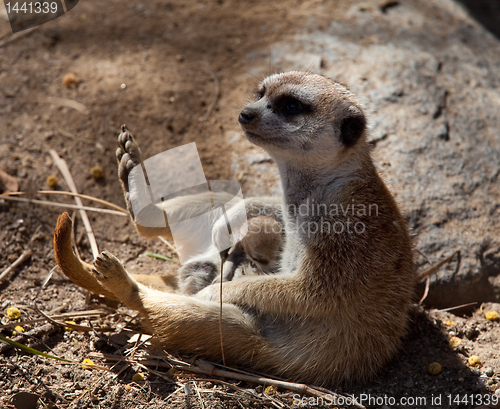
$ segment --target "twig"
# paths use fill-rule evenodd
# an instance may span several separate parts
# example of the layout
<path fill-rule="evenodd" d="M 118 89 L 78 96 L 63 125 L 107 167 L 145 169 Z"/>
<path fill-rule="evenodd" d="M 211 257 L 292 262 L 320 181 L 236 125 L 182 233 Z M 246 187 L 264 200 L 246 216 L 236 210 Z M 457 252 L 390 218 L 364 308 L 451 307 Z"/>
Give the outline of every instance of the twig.
<path fill-rule="evenodd" d="M 147 366 L 153 366 L 167 368 L 175 367 L 180 370 L 184 370 L 204 375 L 215 376 L 268 386 L 271 385 L 305 395 L 320 397 L 325 397 L 327 394 L 336 399 L 341 398 L 345 401 L 349 401 L 354 407 L 366 409 L 364 406 L 357 403 L 355 399 L 349 396 L 347 397 L 325 389 L 319 390 L 304 384 L 293 383 L 260 376 L 247 375 L 236 372 L 232 372 L 219 369 L 207 361 L 197 359 L 193 365 L 166 357 L 161 358 L 166 359 L 170 362 L 162 362 L 150 358 L 138 358 L 135 360 L 126 360 L 124 361 L 133 364 L 141 364 Z M 115 361 L 123 360 L 123 358 L 112 355 L 99 353 L 88 354 L 90 358 L 97 358 Z"/>
<path fill-rule="evenodd" d="M 34 30 L 36 29 L 36 27 L 32 27 L 34 28 L 27 29 L 17 33 L 15 33 L 0 42 L 0 47 L 2 47 L 7 44 L 16 40 L 21 37 L 25 36 L 29 34 Z"/>
<path fill-rule="evenodd" d="M 196 383 L 197 382 L 193 382 L 195 389 L 197 393 L 198 398 L 200 402 L 200 404 L 202 408 L 203 409 L 205 409 L 205 407 L 202 397 L 201 397 L 199 389 Z"/>
<path fill-rule="evenodd" d="M 202 125 L 207 121 L 216 105 L 218 99 L 220 94 L 220 84 L 218 79 L 216 75 L 210 70 L 205 68 L 201 68 L 202 71 L 209 75 L 212 79 L 216 87 L 212 101 L 206 113 L 201 122 Z"/>
<path fill-rule="evenodd" d="M 11 340 L 18 343 L 23 343 L 27 338 L 32 337 L 37 337 L 51 334 L 57 331 L 58 327 L 50 323 L 41 326 L 33 329 L 24 333 L 23 333 L 16 337 Z M 0 353 L 3 353 L 13 348 L 13 346 L 9 344 L 0 344 Z"/>
<path fill-rule="evenodd" d="M 74 193 L 78 193 L 77 189 L 68 167 L 65 161 L 59 157 L 56 151 L 51 149 L 49 152 L 53 159 L 54 164 L 58 167 L 70 189 Z M 83 221 L 84 226 L 89 240 L 94 258 L 98 256 L 99 252 L 95 237 L 91 227 L 90 222 L 86 213 L 85 210 L 80 210 L 80 215 Z M 75 197 L 75 201 L 78 206 L 83 206 L 81 199 L 79 197 Z"/>
<path fill-rule="evenodd" d="M 107 201 L 92 196 L 81 194 L 76 192 L 60 191 L 47 191 L 41 190 L 43 191 L 29 192 L 8 192 L 0 194 L 0 198 L 5 198 L 5 196 L 14 196 L 25 195 L 40 194 L 59 195 L 77 197 L 98 203 L 106 206 L 117 211 L 127 215 L 129 214 L 127 210 L 117 205 Z"/>
<path fill-rule="evenodd" d="M 26 249 L 15 261 L 0 274 L 0 285 L 9 275 L 9 274 L 26 261 L 32 256 L 32 250 L 30 249 Z"/>
<path fill-rule="evenodd" d="M 50 318 L 54 320 L 70 318 L 86 318 L 99 317 L 107 314 L 107 311 L 97 310 L 88 310 L 90 311 L 78 312 L 72 312 L 49 316 Z M 23 321 L 19 321 L 8 323 L 9 324 L 0 325 L 0 329 L 18 326 L 28 325 L 40 322 L 47 321 L 47 318 L 40 318 L 38 319 L 29 320 Z"/>
<path fill-rule="evenodd" d="M 89 114 L 89 110 L 86 106 L 79 102 L 72 100 L 64 98 L 54 97 L 35 97 L 31 102 L 48 103 L 60 106 L 66 106 L 74 109 L 80 112 L 85 115 Z"/>
<path fill-rule="evenodd" d="M 96 328 L 88 326 L 84 326 L 70 323 L 57 321 L 47 315 L 38 308 L 36 301 L 34 301 L 34 306 L 38 313 L 39 313 L 47 320 L 54 324 L 58 325 L 62 327 L 67 327 L 77 331 L 88 332 L 96 331 L 97 332 L 112 332 L 116 329 L 112 328 Z"/>
<path fill-rule="evenodd" d="M 446 312 L 462 308 L 470 306 L 477 304 L 477 302 L 473 302 L 469 303 L 457 306 L 444 309 L 429 311 L 432 313 L 442 312 Z"/>
<path fill-rule="evenodd" d="M 177 251 L 175 247 L 168 241 L 164 238 L 160 236 L 158 238 L 173 251 L 176 253 L 177 253 Z"/>
<path fill-rule="evenodd" d="M 140 363 L 137 363 L 138 366 L 144 369 L 165 380 L 170 383 L 176 384 L 176 382 L 166 376 L 162 373 L 154 370 Z"/>
<path fill-rule="evenodd" d="M 221 263 L 220 280 L 219 297 L 220 301 L 219 310 L 219 328 L 220 342 L 221 350 L 223 365 L 226 366 L 224 350 L 223 341 L 223 335 L 222 324 L 223 316 L 222 318 L 223 312 L 223 299 L 222 295 L 223 287 L 223 265 L 227 258 L 227 252 L 220 252 Z"/>
<path fill-rule="evenodd" d="M 422 272 L 417 275 L 417 280 L 419 281 L 435 272 L 436 271 L 445 264 L 449 262 L 455 255 L 458 255 L 458 260 L 460 263 L 460 251 L 458 250 L 450 256 L 432 266 L 428 269 Z"/>
<path fill-rule="evenodd" d="M 0 198 L 7 200 L 21 202 L 31 203 L 61 208 L 65 208 L 90 211 L 100 213 L 110 214 L 123 217 L 127 217 L 128 215 L 120 211 L 105 209 L 96 208 L 85 206 L 81 206 L 62 203 L 35 199 L 21 198 L 6 195 Z"/>
<path fill-rule="evenodd" d="M 428 263 L 428 264 L 432 265 L 432 263 L 430 259 L 423 251 L 418 248 L 414 249 L 421 255 L 425 258 Z"/>
<path fill-rule="evenodd" d="M 427 298 L 429 292 L 430 282 L 430 278 L 428 275 L 426 278 L 426 283 L 424 291 L 424 293 L 418 304 L 418 305 L 422 305 L 423 301 Z"/>
<path fill-rule="evenodd" d="M 78 142 L 82 142 L 90 144 L 95 144 L 95 141 L 94 141 L 87 139 L 78 137 L 75 135 L 60 128 L 58 128 L 57 131 L 58 132 L 66 137 L 68 137 Z"/>

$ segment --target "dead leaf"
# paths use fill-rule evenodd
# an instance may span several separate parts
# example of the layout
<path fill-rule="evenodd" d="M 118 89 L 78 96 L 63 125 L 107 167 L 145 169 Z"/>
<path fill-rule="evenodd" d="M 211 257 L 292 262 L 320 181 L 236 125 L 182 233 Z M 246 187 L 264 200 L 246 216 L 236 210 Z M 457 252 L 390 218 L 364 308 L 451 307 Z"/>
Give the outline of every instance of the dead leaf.
<path fill-rule="evenodd" d="M 19 186 L 16 178 L 10 175 L 1 169 L 0 170 L 0 193 L 9 192 L 16 192 L 19 190 Z"/>
<path fill-rule="evenodd" d="M 36 409 L 38 400 L 40 396 L 39 395 L 27 392 L 19 392 L 12 396 L 9 402 L 14 405 L 16 409 Z"/>

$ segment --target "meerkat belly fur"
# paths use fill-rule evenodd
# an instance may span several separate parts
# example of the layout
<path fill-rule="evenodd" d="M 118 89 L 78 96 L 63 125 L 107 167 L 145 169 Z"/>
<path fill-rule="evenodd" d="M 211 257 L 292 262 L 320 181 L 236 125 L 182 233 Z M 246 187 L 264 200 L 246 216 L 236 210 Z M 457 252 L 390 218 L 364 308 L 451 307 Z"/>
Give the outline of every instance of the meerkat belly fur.
<path fill-rule="evenodd" d="M 270 76 L 261 83 L 255 99 L 240 112 L 239 121 L 249 141 L 265 149 L 278 165 L 284 198 L 253 198 L 246 200 L 247 217 L 270 215 L 281 223 L 285 230 L 285 243 L 279 259 L 279 270 L 273 274 L 244 277 L 222 283 L 222 329 L 226 362 L 245 366 L 297 381 L 331 386 L 365 380 L 375 374 L 394 354 L 406 329 L 415 280 L 412 246 L 405 222 L 393 198 L 376 171 L 366 139 L 366 118 L 355 96 L 343 86 L 319 75 L 299 72 L 289 72 Z M 160 337 L 167 350 L 198 355 L 217 361 L 222 360 L 219 333 L 219 285 L 210 285 L 191 296 L 176 293 L 175 284 L 165 280 L 152 283 L 140 276 L 130 276 L 115 257 L 104 251 L 94 262 L 94 267 L 79 261 L 70 248 L 70 219 L 64 214 L 58 221 L 54 240 L 56 260 L 65 274 L 83 287 L 112 297 L 141 312 L 146 325 Z M 119 138 L 119 171 L 127 199 L 126 179 L 129 171 L 140 162 L 140 154 L 134 138 L 125 129 Z M 170 228 L 148 229 L 137 226 L 143 235 L 171 237 Z M 143 283 L 156 285 L 162 292 Z M 180 203 L 179 208 L 185 209 L 185 203 Z"/>

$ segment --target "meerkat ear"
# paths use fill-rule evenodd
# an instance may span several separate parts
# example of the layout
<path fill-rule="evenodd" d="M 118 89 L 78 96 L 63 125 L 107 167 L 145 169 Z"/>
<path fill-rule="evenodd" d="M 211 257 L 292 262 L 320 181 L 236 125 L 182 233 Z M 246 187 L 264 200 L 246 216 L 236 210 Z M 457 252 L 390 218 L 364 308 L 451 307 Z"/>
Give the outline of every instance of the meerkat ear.
<path fill-rule="evenodd" d="M 352 147 L 358 140 L 363 134 L 366 128 L 366 119 L 364 115 L 360 112 L 353 116 L 349 116 L 343 119 L 340 127 L 341 132 L 340 137 L 343 144 L 347 147 Z"/>

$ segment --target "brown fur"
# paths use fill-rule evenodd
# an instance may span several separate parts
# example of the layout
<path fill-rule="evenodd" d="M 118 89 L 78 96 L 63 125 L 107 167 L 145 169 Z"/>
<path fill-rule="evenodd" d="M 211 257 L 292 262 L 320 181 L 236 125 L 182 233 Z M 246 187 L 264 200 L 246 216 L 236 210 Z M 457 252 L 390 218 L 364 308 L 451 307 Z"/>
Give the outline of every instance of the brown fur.
<path fill-rule="evenodd" d="M 240 122 L 249 140 L 267 150 L 277 163 L 283 186 L 284 202 L 281 208 L 276 201 L 250 199 L 246 201 L 248 215 L 255 216 L 266 207 L 285 227 L 285 243 L 280 262 L 280 271 L 275 274 L 242 278 L 222 284 L 222 328 L 226 361 L 279 375 L 297 381 L 333 386 L 368 379 L 394 354 L 405 331 L 415 280 L 412 247 L 405 222 L 392 196 L 376 172 L 366 140 L 366 120 L 357 99 L 343 86 L 317 75 L 292 72 L 271 76 L 262 82 L 257 100 L 245 107 L 240 116 Z M 56 260 L 65 274 L 80 285 L 93 291 L 110 293 L 130 307 L 140 311 L 168 350 L 199 355 L 221 361 L 219 338 L 219 285 L 209 286 L 192 297 L 150 289 L 129 275 L 116 258 L 104 252 L 95 262 L 93 276 L 85 264 L 82 268 L 70 248 L 70 224 L 67 216 L 60 216 L 55 235 Z M 363 232 L 303 231 L 303 225 L 312 227 L 321 225 L 364 226 Z M 342 206 L 344 211 L 319 215 L 311 211 L 311 203 Z M 130 151 L 124 146 L 118 156 L 121 170 L 126 177 L 123 158 Z M 364 205 L 376 207 L 377 213 L 369 215 L 360 211 Z M 131 136 L 127 136 L 130 148 L 137 149 Z M 310 208 L 303 213 L 301 205 Z"/>

